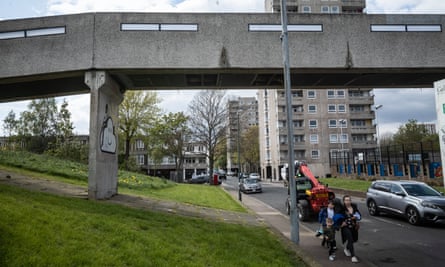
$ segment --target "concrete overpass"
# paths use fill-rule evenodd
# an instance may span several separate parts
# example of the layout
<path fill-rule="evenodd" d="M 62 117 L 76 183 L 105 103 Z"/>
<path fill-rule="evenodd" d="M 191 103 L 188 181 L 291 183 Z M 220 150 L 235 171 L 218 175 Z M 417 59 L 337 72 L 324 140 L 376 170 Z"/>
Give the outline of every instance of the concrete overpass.
<path fill-rule="evenodd" d="M 83 14 L 0 21 L 0 101 L 5 101 L 91 92 L 89 191 L 91 198 L 105 198 L 117 193 L 117 157 L 115 151 L 116 138 L 113 131 L 116 127 L 118 107 L 124 91 L 130 89 L 143 89 L 278 88 L 283 88 L 281 45 L 280 39 L 281 31 L 279 14 L 271 13 L 188 13 L 89 13 Z M 294 88 L 421 87 L 433 87 L 434 82 L 445 79 L 445 35 L 443 31 L 445 15 L 343 15 L 289 14 L 289 37 L 292 84 Z"/>

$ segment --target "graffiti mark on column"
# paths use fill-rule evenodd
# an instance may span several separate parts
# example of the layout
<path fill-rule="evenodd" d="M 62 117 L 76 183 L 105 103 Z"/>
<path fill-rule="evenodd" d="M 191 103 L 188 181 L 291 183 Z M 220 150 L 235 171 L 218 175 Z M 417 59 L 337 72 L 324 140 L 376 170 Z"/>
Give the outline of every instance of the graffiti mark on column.
<path fill-rule="evenodd" d="M 106 117 L 102 125 L 100 137 L 101 142 L 101 146 L 100 147 L 102 152 L 110 153 L 115 154 L 116 152 L 116 137 L 114 128 L 114 124 L 112 119 L 110 116 L 106 116 Z M 106 115 L 108 110 L 108 105 L 106 105 Z"/>

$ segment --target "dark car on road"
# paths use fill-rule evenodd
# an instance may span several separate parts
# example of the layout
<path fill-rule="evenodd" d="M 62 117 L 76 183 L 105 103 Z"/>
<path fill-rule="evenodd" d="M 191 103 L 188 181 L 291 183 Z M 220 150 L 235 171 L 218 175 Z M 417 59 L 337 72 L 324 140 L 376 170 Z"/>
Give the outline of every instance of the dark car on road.
<path fill-rule="evenodd" d="M 392 214 L 405 217 L 411 225 L 418 225 L 424 222 L 435 222 L 445 220 L 445 196 L 423 182 L 411 181 L 400 181 L 378 180 L 373 182 L 367 191 L 367 196 L 366 201 L 368 209 L 370 215 L 377 216 L 381 212 Z"/>

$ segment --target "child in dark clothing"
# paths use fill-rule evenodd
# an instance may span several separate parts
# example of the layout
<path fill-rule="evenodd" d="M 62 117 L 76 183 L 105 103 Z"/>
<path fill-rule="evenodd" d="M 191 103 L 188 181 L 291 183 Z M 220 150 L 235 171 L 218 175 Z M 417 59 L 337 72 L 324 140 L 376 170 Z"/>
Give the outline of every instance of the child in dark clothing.
<path fill-rule="evenodd" d="M 326 225 L 323 230 L 324 237 L 326 241 L 327 245 L 329 249 L 329 260 L 333 261 L 334 259 L 335 261 L 335 250 L 336 246 L 335 233 L 334 222 L 332 218 L 326 218 Z"/>

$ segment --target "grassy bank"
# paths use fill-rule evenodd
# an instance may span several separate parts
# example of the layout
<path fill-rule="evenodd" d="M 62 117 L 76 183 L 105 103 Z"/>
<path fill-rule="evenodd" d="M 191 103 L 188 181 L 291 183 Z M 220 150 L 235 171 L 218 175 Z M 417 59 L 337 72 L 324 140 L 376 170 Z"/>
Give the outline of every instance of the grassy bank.
<path fill-rule="evenodd" d="M 215 186 L 184 184 L 178 184 L 165 179 L 147 176 L 142 174 L 119 170 L 118 175 L 118 191 L 122 193 L 149 197 L 179 202 L 183 202 L 195 205 L 233 211 L 246 212 L 245 208 L 240 205 L 223 190 L 219 187 Z M 41 155 L 20 151 L 0 151 L 0 167 L 7 170 L 34 177 L 61 181 L 86 186 L 88 182 L 88 165 L 60 159 L 46 155 Z"/>
<path fill-rule="evenodd" d="M 166 214 L 129 209 L 121 206 L 77 199 L 66 198 L 37 192 L 32 192 L 6 185 L 0 185 L 0 213 L 2 218 L 0 222 L 0 266 L 305 266 L 294 254 L 283 246 L 278 239 L 265 228 L 218 223 Z"/>

